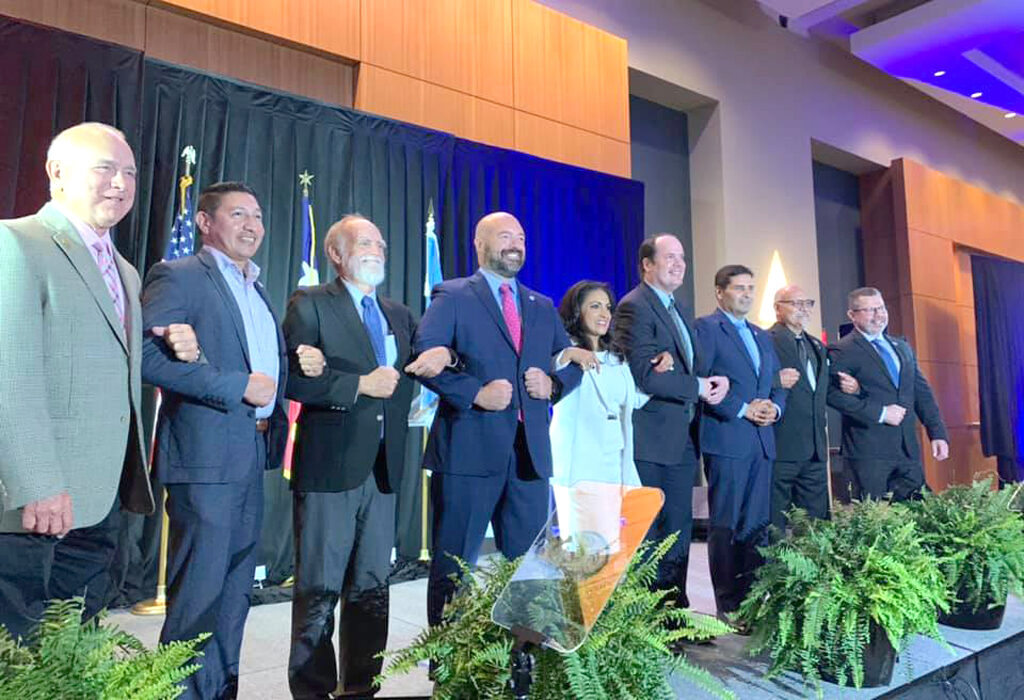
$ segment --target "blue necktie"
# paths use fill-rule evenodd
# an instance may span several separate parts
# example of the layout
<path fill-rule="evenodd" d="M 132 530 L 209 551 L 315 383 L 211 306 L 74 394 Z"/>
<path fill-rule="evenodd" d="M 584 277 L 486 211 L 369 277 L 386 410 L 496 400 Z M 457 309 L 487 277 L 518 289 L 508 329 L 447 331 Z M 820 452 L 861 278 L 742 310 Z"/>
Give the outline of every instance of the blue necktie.
<path fill-rule="evenodd" d="M 749 354 L 757 373 L 760 371 L 760 354 L 756 342 L 750 329 L 745 321 L 734 324 Z"/>
<path fill-rule="evenodd" d="M 380 317 L 373 298 L 367 295 L 362 298 L 363 316 L 363 322 L 370 340 L 378 366 L 387 366 L 384 333 L 381 324 Z"/>
<path fill-rule="evenodd" d="M 870 342 L 882 358 L 888 371 L 894 386 L 897 388 L 899 387 L 899 372 L 894 359 L 891 354 L 882 343 L 880 339 L 876 339 Z"/>

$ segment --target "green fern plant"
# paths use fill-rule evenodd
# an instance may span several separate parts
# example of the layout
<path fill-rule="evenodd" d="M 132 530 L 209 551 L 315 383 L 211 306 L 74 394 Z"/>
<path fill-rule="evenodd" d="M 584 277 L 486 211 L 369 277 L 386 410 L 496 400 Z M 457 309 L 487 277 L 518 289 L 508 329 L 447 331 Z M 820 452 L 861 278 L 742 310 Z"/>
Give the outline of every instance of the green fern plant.
<path fill-rule="evenodd" d="M 113 626 L 104 626 L 99 618 L 82 623 L 83 599 L 75 598 L 64 601 L 53 601 L 47 609 L 41 622 L 25 642 L 15 641 L 4 627 L 0 626 L 0 698 L 16 698 L 20 700 L 50 700 L 57 697 L 68 700 L 166 700 L 177 697 L 184 689 L 177 684 L 200 667 L 188 663 L 199 654 L 197 647 L 210 635 L 204 634 L 194 640 L 163 645 L 151 652 L 135 637 Z"/>
<path fill-rule="evenodd" d="M 679 640 L 703 641 L 731 631 L 729 627 L 714 618 L 673 607 L 670 592 L 650 590 L 657 574 L 657 565 L 676 539 L 672 536 L 655 545 L 643 544 L 588 636 L 577 650 L 566 655 L 546 648 L 533 651 L 536 661 L 530 699 L 647 700 L 675 698 L 668 678 L 675 672 L 717 697 L 729 699 L 735 696 L 710 674 L 671 650 Z M 511 579 L 519 563 L 497 558 L 474 574 L 462 563 L 464 578 L 460 590 L 445 609 L 443 624 L 423 631 L 408 647 L 385 655 L 389 662 L 381 680 L 408 672 L 422 662 L 435 661 L 436 700 L 505 699 L 513 697 L 508 687 L 510 676 L 510 655 L 515 641 L 511 634 L 491 621 L 491 609 Z"/>
<path fill-rule="evenodd" d="M 862 686 L 864 677 L 864 650 L 870 638 L 872 623 L 881 627 L 898 654 L 913 635 L 920 634 L 936 639 L 948 648 L 937 627 L 938 610 L 948 610 L 945 581 L 934 557 L 923 546 L 914 523 L 901 508 L 877 501 L 867 501 L 838 509 L 832 520 L 814 520 L 798 509 L 790 512 L 791 536 L 761 550 L 767 561 L 757 572 L 754 585 L 738 611 L 738 620 L 753 629 L 749 649 L 752 656 L 766 652 L 770 655 L 769 678 L 791 669 L 802 673 L 807 684 L 821 693 L 820 681 L 824 673 L 842 685 Z"/>
<path fill-rule="evenodd" d="M 992 490 L 991 478 L 968 485 L 952 486 L 940 494 L 925 493 L 923 500 L 908 505 L 924 546 L 937 559 L 948 586 L 950 605 L 963 605 L 973 613 L 982 608 L 1005 605 L 1008 593 L 1021 593 L 1024 580 L 1024 519 L 1011 506 L 1017 491 L 1013 489 Z"/>

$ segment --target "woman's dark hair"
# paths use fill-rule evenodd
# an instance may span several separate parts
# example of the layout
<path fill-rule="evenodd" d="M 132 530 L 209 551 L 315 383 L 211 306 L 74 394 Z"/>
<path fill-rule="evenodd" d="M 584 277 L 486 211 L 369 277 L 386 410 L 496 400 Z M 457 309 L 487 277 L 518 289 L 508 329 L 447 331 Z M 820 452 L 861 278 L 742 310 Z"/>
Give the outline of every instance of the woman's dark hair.
<path fill-rule="evenodd" d="M 585 336 L 582 324 L 582 307 L 584 299 L 592 292 L 599 290 L 607 293 L 613 312 L 616 304 L 616 298 L 610 287 L 606 283 L 590 280 L 583 280 L 576 283 L 567 290 L 559 305 L 559 313 L 568 334 L 577 345 L 591 350 L 589 341 Z M 607 350 L 622 358 L 624 354 L 615 343 L 611 330 L 598 339 L 598 350 Z"/>

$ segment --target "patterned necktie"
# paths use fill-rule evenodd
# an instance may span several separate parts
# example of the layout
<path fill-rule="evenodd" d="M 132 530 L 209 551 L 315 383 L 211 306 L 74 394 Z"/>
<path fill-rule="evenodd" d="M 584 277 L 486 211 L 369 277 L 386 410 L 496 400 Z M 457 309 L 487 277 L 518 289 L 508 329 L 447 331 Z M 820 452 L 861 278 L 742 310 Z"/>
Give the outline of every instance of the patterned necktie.
<path fill-rule="evenodd" d="M 897 389 L 899 386 L 899 372 L 894 359 L 889 351 L 883 344 L 880 339 L 876 339 L 871 342 L 882 359 L 888 371 L 893 384 Z"/>
<path fill-rule="evenodd" d="M 363 322 L 370 340 L 378 366 L 386 366 L 387 362 L 386 359 L 385 340 L 379 314 L 375 303 L 373 297 L 367 295 L 362 298 L 361 304 L 363 308 Z"/>
<path fill-rule="evenodd" d="M 106 285 L 119 319 L 123 328 L 127 329 L 125 325 L 125 318 L 124 300 L 122 296 L 119 276 L 114 261 L 103 241 L 97 241 L 92 245 L 97 254 L 97 260 L 100 271 Z"/>
<path fill-rule="evenodd" d="M 691 339 L 680 314 L 674 302 L 669 302 L 668 308 L 670 315 L 677 327 L 684 347 L 687 369 L 692 372 L 693 370 L 694 353 Z"/>
<path fill-rule="evenodd" d="M 519 313 L 511 287 L 509 283 L 502 283 L 499 288 L 502 301 L 502 311 L 506 325 L 513 342 L 517 355 L 520 354 L 522 345 L 522 331 Z"/>

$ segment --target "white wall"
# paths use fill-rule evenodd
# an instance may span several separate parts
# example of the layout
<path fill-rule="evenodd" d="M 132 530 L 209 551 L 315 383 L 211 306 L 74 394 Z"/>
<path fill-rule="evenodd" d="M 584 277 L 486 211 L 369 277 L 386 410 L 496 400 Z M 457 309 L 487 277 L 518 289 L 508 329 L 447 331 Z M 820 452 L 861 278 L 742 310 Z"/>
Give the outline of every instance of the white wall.
<path fill-rule="evenodd" d="M 779 27 L 747 0 L 541 0 L 546 5 L 628 39 L 630 66 L 718 101 L 718 105 L 705 120 L 691 118 L 691 169 L 694 239 L 693 264 L 697 313 L 707 313 L 714 305 L 712 286 L 713 272 L 722 264 L 737 262 L 752 266 L 762 279 L 767 276 L 772 251 L 779 249 L 788 278 L 815 293 L 818 283 L 811 159 L 812 138 L 882 165 L 904 156 L 1001 194 L 1024 202 L 1024 149 L 837 48 L 797 36 Z"/>

